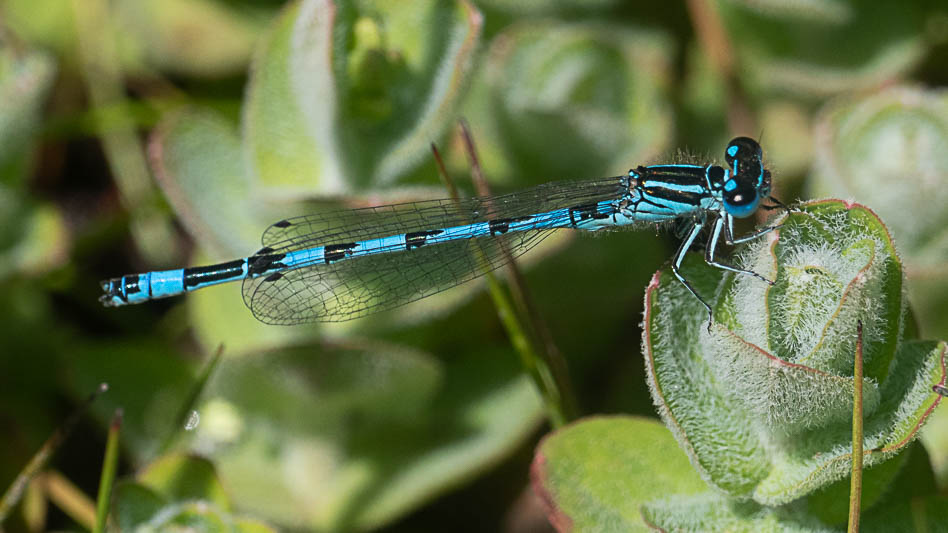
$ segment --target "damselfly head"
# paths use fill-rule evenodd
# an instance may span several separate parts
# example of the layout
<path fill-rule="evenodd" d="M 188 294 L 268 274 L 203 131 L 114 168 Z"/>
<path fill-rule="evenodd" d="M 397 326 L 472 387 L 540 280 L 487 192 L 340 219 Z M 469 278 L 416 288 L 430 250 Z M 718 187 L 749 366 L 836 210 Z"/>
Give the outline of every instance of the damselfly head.
<path fill-rule="evenodd" d="M 725 209 L 730 215 L 740 218 L 752 215 L 758 207 L 761 201 L 769 195 L 771 186 L 771 176 L 769 171 L 764 168 L 762 158 L 762 150 L 757 141 L 747 137 L 737 137 L 731 141 L 725 151 L 725 158 L 732 171 L 729 179 L 723 186 L 723 201 Z"/>

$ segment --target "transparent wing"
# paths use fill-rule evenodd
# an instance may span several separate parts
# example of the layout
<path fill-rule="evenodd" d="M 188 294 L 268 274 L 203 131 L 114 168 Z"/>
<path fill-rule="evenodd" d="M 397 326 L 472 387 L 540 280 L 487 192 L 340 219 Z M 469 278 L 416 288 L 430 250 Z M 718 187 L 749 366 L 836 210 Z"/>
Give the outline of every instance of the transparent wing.
<path fill-rule="evenodd" d="M 416 231 L 456 226 L 487 221 L 494 218 L 524 216 L 556 209 L 598 202 L 619 197 L 623 191 L 623 176 L 592 180 L 555 182 L 508 194 L 484 198 L 480 197 L 466 198 L 456 202 L 450 199 L 431 200 L 313 214 L 285 219 L 273 224 L 265 230 L 261 238 L 261 245 L 283 252 L 330 244 L 358 241 Z"/>
<path fill-rule="evenodd" d="M 504 264 L 506 257 L 501 248 L 503 242 L 511 248 L 510 257 L 524 253 L 553 231 L 545 230 L 476 239 L 456 240 L 423 248 L 389 254 L 379 254 L 333 264 L 318 263 L 288 271 L 278 280 L 269 282 L 262 278 L 245 279 L 243 286 L 244 298 L 256 318 L 266 323 L 286 325 L 320 321 L 325 322 L 345 321 L 388 309 L 432 295 L 475 278 Z"/>
<path fill-rule="evenodd" d="M 550 234 L 551 230 L 532 230 L 489 237 L 461 239 L 404 250 L 348 259 L 331 263 L 316 263 L 281 272 L 282 276 L 248 278 L 243 281 L 243 299 L 258 320 L 272 324 L 294 324 L 319 321 L 330 322 L 349 320 L 402 305 L 437 293 L 475 278 L 503 265 L 507 259 L 524 253 Z M 278 222 L 265 231 L 261 243 L 277 253 L 333 244 L 358 241 L 410 232 L 465 225 L 503 217 L 523 216 L 617 198 L 623 192 L 620 177 L 598 180 L 547 184 L 516 193 L 485 198 L 470 198 L 457 203 L 451 200 L 434 200 L 302 216 Z"/>

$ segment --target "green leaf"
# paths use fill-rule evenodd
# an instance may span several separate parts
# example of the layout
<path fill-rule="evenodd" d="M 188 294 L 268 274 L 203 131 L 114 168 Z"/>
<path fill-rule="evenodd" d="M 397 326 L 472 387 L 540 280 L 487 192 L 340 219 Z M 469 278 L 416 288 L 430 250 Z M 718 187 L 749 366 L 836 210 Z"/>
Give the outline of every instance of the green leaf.
<path fill-rule="evenodd" d="M 441 365 L 426 354 L 384 343 L 360 342 L 350 340 L 281 348 L 268 353 L 230 359 L 222 363 L 209 385 L 208 397 L 227 402 L 245 419 L 266 419 L 267 423 L 305 431 L 316 431 L 350 423 L 352 418 L 358 418 L 360 424 L 371 424 L 373 420 L 409 420 L 420 410 L 427 408 L 443 379 Z"/>
<path fill-rule="evenodd" d="M 266 34 L 255 53 L 248 90 L 243 109 L 243 146 L 249 174 L 268 187 L 301 191 L 336 192 L 342 189 L 338 166 L 332 154 L 333 149 L 329 132 L 321 130 L 310 131 L 302 114 L 301 103 L 297 101 L 293 87 L 294 66 L 290 62 L 294 30 L 302 4 L 297 1 L 287 5 Z M 310 49 L 322 45 L 326 54 L 322 57 L 328 62 L 330 56 L 328 48 L 334 40 L 331 33 L 334 9 L 325 5 L 324 17 L 309 24 L 301 24 Z M 331 106 L 334 99 L 330 80 L 322 80 L 309 88 L 308 97 L 326 101 L 326 107 Z M 323 70 L 328 70 L 329 65 L 321 65 Z"/>
<path fill-rule="evenodd" d="M 500 459 L 532 432 L 542 417 L 542 407 L 528 379 L 516 376 L 509 353 L 478 352 L 455 357 L 443 366 L 424 354 L 391 345 L 352 342 L 302 346 L 223 361 L 208 387 L 200 412 L 202 421 L 193 437 L 192 448 L 212 456 L 235 504 L 287 526 L 335 530 L 367 529 L 380 526 Z"/>
<path fill-rule="evenodd" d="M 244 69 L 250 59 L 252 47 L 263 29 L 263 17 L 255 17 L 216 0 L 120 0 L 114 4 L 115 14 L 123 30 L 120 34 L 128 48 L 136 51 L 142 61 L 165 71 L 184 75 L 214 77 L 236 73 Z"/>
<path fill-rule="evenodd" d="M 273 26 L 256 55 L 243 119 L 244 143 L 250 173 L 272 196 L 337 193 L 372 184 L 392 182 L 428 154 L 429 144 L 451 123 L 480 34 L 481 16 L 470 3 L 425 1 L 397 4 L 367 1 L 336 4 L 328 0 L 305 0 L 288 5 Z"/>
<path fill-rule="evenodd" d="M 806 500 L 809 512 L 820 519 L 823 523 L 838 526 L 846 525 L 850 509 L 849 498 L 851 487 L 851 480 L 848 476 L 809 495 Z M 891 460 L 878 464 L 871 468 L 863 470 L 863 477 L 861 493 L 861 507 L 864 511 L 873 507 L 887 491 L 892 490 L 893 481 L 905 465 L 908 458 L 911 454 L 910 448 Z"/>
<path fill-rule="evenodd" d="M 238 72 L 246 66 L 253 46 L 272 8 L 243 6 L 238 8 L 223 0 L 117 0 L 110 4 L 110 21 L 100 21 L 99 31 L 110 35 L 117 45 L 122 71 L 150 75 L 155 68 L 180 74 L 201 77 L 218 77 Z M 86 7 L 85 3 L 77 4 L 64 0 L 44 2 L 42 10 L 31 0 L 6 0 L 4 4 L 4 25 L 15 30 L 19 37 L 62 58 L 67 65 L 74 62 L 77 50 L 75 7 Z"/>
<path fill-rule="evenodd" d="M 939 206 L 948 201 L 948 93 L 912 87 L 896 87 L 862 97 L 841 99 L 825 107 L 818 116 L 815 132 L 816 157 L 810 182 L 813 195 L 834 195 L 855 199 L 873 208 L 887 223 L 898 246 L 908 277 L 908 293 L 923 333 L 941 338 L 948 338 L 948 229 L 948 214 Z M 934 414 L 932 422 L 922 434 L 943 485 L 948 482 L 948 412 L 943 406 Z"/>
<path fill-rule="evenodd" d="M 772 92 L 789 92 L 795 95 L 825 96 L 850 90 L 874 87 L 899 77 L 913 67 L 922 58 L 927 46 L 924 38 L 925 6 L 920 3 L 901 5 L 847 1 L 814 0 L 805 2 L 718 0 L 717 5 L 732 42 L 740 44 L 733 49 L 741 64 L 738 72 L 754 87 Z"/>
<path fill-rule="evenodd" d="M 719 531 L 757 533 L 830 533 L 837 530 L 824 525 L 808 514 L 802 506 L 796 505 L 775 508 L 762 506 L 753 502 L 735 500 L 719 494 L 707 493 L 695 496 L 678 496 L 646 504 L 643 510 L 643 517 L 654 528 L 663 531 Z"/>
<path fill-rule="evenodd" d="M 826 107 L 820 114 L 816 141 L 817 155 L 812 184 L 815 193 L 851 196 L 871 207 L 885 219 L 908 262 L 919 268 L 938 268 L 948 260 L 947 232 L 948 214 L 935 206 L 948 200 L 945 184 L 948 179 L 948 156 L 942 148 L 948 145 L 948 92 L 899 87 L 858 99 L 839 100 Z"/>
<path fill-rule="evenodd" d="M 897 526 L 903 531 L 930 532 L 948 532 L 948 499 L 943 495 L 938 495 L 930 458 L 923 447 L 914 444 L 908 451 L 908 460 L 879 503 L 864 512 L 860 530 L 871 533 L 888 531 Z"/>
<path fill-rule="evenodd" d="M 75 58 L 76 34 L 76 25 L 72 3 L 64 1 L 49 2 L 44 5 L 45 9 L 37 9 L 36 3 L 31 0 L 6 0 L 4 4 L 4 25 L 10 28 L 15 28 L 18 36 L 40 48 L 53 50 L 59 55 Z"/>
<path fill-rule="evenodd" d="M 849 479 L 844 479 L 813 494 L 804 501 L 798 501 L 779 507 L 765 507 L 755 503 L 727 498 L 719 494 L 703 494 L 695 496 L 675 496 L 647 503 L 644 507 L 643 514 L 649 523 L 664 530 L 707 531 L 761 531 L 798 532 L 835 531 L 846 522 L 849 506 Z M 862 494 L 863 513 L 861 524 L 861 531 L 945 531 L 947 508 L 944 497 L 933 495 L 934 487 L 930 465 L 922 447 L 915 446 L 895 460 L 887 462 L 867 471 Z"/>
<path fill-rule="evenodd" d="M 216 475 L 214 466 L 206 459 L 186 455 L 171 454 L 161 457 L 153 462 L 137 476 L 137 481 L 169 501 L 200 500 L 210 502 L 225 510 L 230 506 L 224 489 Z"/>
<path fill-rule="evenodd" d="M 865 329 L 864 355 L 866 376 L 877 381 L 884 381 L 902 333 L 902 317 L 903 311 L 901 261 L 885 227 L 874 213 L 864 208 L 855 208 L 835 202 L 812 203 L 806 210 L 811 217 L 789 217 L 772 252 L 762 253 L 763 260 L 778 263 L 777 282 L 767 295 L 769 336 L 768 345 L 789 362 L 802 364 L 836 375 L 851 376 L 855 339 L 852 334 L 858 321 L 862 319 Z"/>
<path fill-rule="evenodd" d="M 233 528 L 236 533 L 277 533 L 277 529 L 262 521 L 255 519 L 243 517 L 235 517 L 233 523 Z"/>
<path fill-rule="evenodd" d="M 15 274 L 24 274 L 30 276 L 40 275 L 61 265 L 68 260 L 68 233 L 65 221 L 59 211 L 51 206 L 38 206 L 22 199 L 21 195 L 0 184 L 0 246 L 0 280 Z"/>
<path fill-rule="evenodd" d="M 112 505 L 112 517 L 120 531 L 133 531 L 135 527 L 147 521 L 168 504 L 167 500 L 153 490 L 141 484 L 130 481 L 122 481 L 117 483 L 113 492 Z"/>
<path fill-rule="evenodd" d="M 481 0 L 477 3 L 486 8 L 517 14 L 546 14 L 561 11 L 569 13 L 573 10 L 581 11 L 587 13 L 608 8 L 620 2 L 616 0 Z"/>
<path fill-rule="evenodd" d="M 65 374 L 69 388 L 77 395 L 85 394 L 103 382 L 110 383 L 110 390 L 93 404 L 92 409 L 102 421 L 109 421 L 117 408 L 123 408 L 122 444 L 132 463 L 138 465 L 156 454 L 161 443 L 172 433 L 183 429 L 175 426 L 174 414 L 180 411 L 182 402 L 187 396 L 194 374 L 193 364 L 180 357 L 176 351 L 167 345 L 145 338 L 137 338 L 133 340 L 85 344 L 69 347 Z"/>
<path fill-rule="evenodd" d="M 275 529 L 257 520 L 235 517 L 207 502 L 196 501 L 189 501 L 169 505 L 162 509 L 162 512 L 156 515 L 149 522 L 140 526 L 146 531 L 221 531 L 257 533 L 275 533 Z"/>
<path fill-rule="evenodd" d="M 21 188 L 28 171 L 36 138 L 41 122 L 41 111 L 56 75 L 56 66 L 51 57 L 41 52 L 21 49 L 12 45 L 5 39 L 0 39 L 0 144 L 0 280 L 21 272 L 36 275 L 61 265 L 66 259 L 66 228 L 58 210 L 28 200 Z"/>
<path fill-rule="evenodd" d="M 554 177 L 569 178 L 614 175 L 616 170 L 655 157 L 666 149 L 671 135 L 671 106 L 667 98 L 672 58 L 669 52 L 671 45 L 667 36 L 659 32 L 593 23 L 565 24 L 550 21 L 513 25 L 494 39 L 485 65 L 488 90 L 477 90 L 466 111 L 489 163 L 501 153 L 508 162 L 509 172 L 502 173 L 544 182 Z"/>
<path fill-rule="evenodd" d="M 113 495 L 112 516 L 121 531 L 166 531 L 170 530 L 221 531 L 256 533 L 275 532 L 272 527 L 256 519 L 232 515 L 226 510 L 228 503 L 214 472 L 214 467 L 206 460 L 178 455 L 170 455 L 157 459 L 139 478 L 138 482 L 124 481 L 119 483 Z"/>
<path fill-rule="evenodd" d="M 861 531 L 865 533 L 885 533 L 897 528 L 901 531 L 909 531 L 921 533 L 948 533 L 948 496 L 932 494 L 926 497 L 920 497 L 908 502 L 901 502 L 893 505 L 879 506 L 865 515 L 862 520 Z"/>
<path fill-rule="evenodd" d="M 285 215 L 269 214 L 262 203 L 254 200 L 253 184 L 244 168 L 240 142 L 235 126 L 208 110 L 185 109 L 165 116 L 151 138 L 149 149 L 151 166 L 162 191 L 190 233 L 200 242 L 224 258 L 249 255 L 259 244 L 259 236 L 265 225 Z"/>
<path fill-rule="evenodd" d="M 724 275 L 694 256 L 687 260 L 683 272 L 699 292 L 711 301 L 719 321 L 709 328 L 703 307 L 668 271 L 657 274 L 648 290 L 644 345 L 652 396 L 660 413 L 707 482 L 737 497 L 749 497 L 764 505 L 782 505 L 849 475 L 852 368 L 857 320 L 864 324 L 866 364 L 865 399 L 865 463 L 867 467 L 889 460 L 913 440 L 939 399 L 930 386 L 944 379 L 945 343 L 902 340 L 901 266 L 885 227 L 868 208 L 836 201 L 806 203 L 800 212 L 784 217 L 780 230 L 747 246 L 740 255 L 744 267 L 777 280 L 773 287 L 749 276 Z"/>
<path fill-rule="evenodd" d="M 940 487 L 948 487 L 948 402 L 940 404 L 931 415 L 931 421 L 923 429 L 920 439 L 925 446 L 931 456 L 932 465 Z"/>
<path fill-rule="evenodd" d="M 637 417 L 597 417 L 582 420 L 547 436 L 538 446 L 532 469 L 533 488 L 544 502 L 548 519 L 561 531 L 631 532 L 649 530 L 642 518 L 640 509 L 643 503 L 675 494 L 697 494 L 707 489 L 688 461 L 687 456 L 679 451 L 670 433 L 656 421 Z"/>
<path fill-rule="evenodd" d="M 212 505 L 201 502 L 186 502 L 169 506 L 164 514 L 156 518 L 149 526 L 159 530 L 209 531 L 227 531 L 229 525 L 226 516 Z"/>
<path fill-rule="evenodd" d="M 888 224 L 907 265 L 910 294 L 924 329 L 942 336 L 948 336 L 944 290 L 948 260 L 948 214 L 938 206 L 948 201 L 948 93 L 910 88 L 893 88 L 864 98 L 841 100 L 829 106 L 820 114 L 817 130 L 817 155 L 811 182 L 814 194 L 852 197 L 874 209 Z"/>
<path fill-rule="evenodd" d="M 10 184 L 19 183 L 24 177 L 27 170 L 26 166 L 40 122 L 40 113 L 56 74 L 56 66 L 51 57 L 44 53 L 36 51 L 18 51 L 4 40 L 0 40 L 0 102 L 4 102 L 0 109 L 0 184 Z"/>

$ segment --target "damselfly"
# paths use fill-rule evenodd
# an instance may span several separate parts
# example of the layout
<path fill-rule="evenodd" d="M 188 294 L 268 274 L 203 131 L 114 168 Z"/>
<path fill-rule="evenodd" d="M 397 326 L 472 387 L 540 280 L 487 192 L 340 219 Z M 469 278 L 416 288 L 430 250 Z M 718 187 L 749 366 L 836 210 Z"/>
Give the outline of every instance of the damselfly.
<path fill-rule="evenodd" d="M 705 227 L 711 227 L 704 258 L 709 265 L 772 282 L 754 272 L 720 262 L 715 255 L 722 236 L 728 245 L 749 241 L 776 229 L 772 225 L 740 238 L 734 238 L 733 219 L 751 216 L 768 199 L 782 206 L 770 196 L 771 174 L 764 167 L 760 145 L 750 138 L 737 137 L 725 149 L 725 166 L 676 164 L 638 166 L 625 175 L 601 179 L 549 183 L 510 194 L 454 200 L 421 201 L 295 217 L 278 221 L 263 232 L 261 249 L 249 257 L 214 265 L 128 275 L 101 282 L 105 306 L 119 306 L 182 294 L 211 285 L 243 280 L 243 300 L 258 320 L 271 324 L 345 321 L 412 302 L 476 278 L 533 247 L 555 229 L 599 230 L 643 226 L 684 220 L 691 225 L 671 263 L 674 274 L 705 307 L 711 319 L 711 308 L 679 271 L 685 254 Z"/>

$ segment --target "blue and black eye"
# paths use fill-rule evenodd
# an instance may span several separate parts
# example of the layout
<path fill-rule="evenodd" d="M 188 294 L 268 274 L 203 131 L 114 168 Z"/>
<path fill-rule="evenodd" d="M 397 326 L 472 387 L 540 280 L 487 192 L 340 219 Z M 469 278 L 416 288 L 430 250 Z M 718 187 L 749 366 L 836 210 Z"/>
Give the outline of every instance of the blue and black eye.
<path fill-rule="evenodd" d="M 755 161 L 759 163 L 762 159 L 762 150 L 758 142 L 748 137 L 738 137 L 730 141 L 725 151 L 725 158 L 729 166 L 735 169 L 735 162 L 746 162 L 751 163 Z"/>
<path fill-rule="evenodd" d="M 731 179 L 725 185 L 723 193 L 723 198 L 725 210 L 734 217 L 741 218 L 747 217 L 753 214 L 758 207 L 760 200 L 757 188 L 753 184 L 743 180 L 735 179 Z"/>

